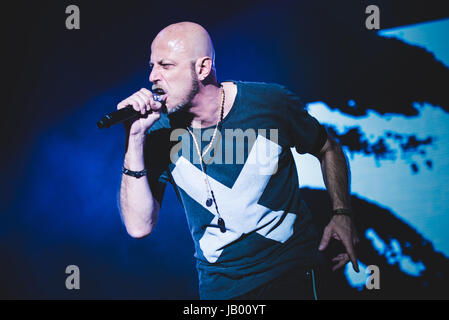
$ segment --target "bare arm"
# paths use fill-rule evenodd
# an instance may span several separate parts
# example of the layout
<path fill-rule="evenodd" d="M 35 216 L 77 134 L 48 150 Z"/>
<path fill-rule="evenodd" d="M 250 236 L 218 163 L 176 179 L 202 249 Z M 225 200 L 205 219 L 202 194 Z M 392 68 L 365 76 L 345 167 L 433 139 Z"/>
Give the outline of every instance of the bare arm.
<path fill-rule="evenodd" d="M 157 221 L 160 205 L 153 195 L 146 177 L 138 178 L 133 177 L 123 174 L 122 177 L 120 191 L 120 199 L 119 197 L 121 215 L 127 231 L 130 236 L 137 238 L 141 238 L 150 234 L 155 226 Z M 145 137 L 130 137 L 127 150 L 125 154 L 124 163 L 124 167 L 133 171 L 140 171 L 145 169 L 143 149 L 144 149 Z"/>
<path fill-rule="evenodd" d="M 319 153 L 315 155 L 320 161 L 324 182 L 331 199 L 333 210 L 338 209 L 351 209 L 349 186 L 349 168 L 342 150 L 339 144 L 332 138 L 328 136 L 327 141 Z M 325 250 L 331 238 L 341 241 L 346 249 L 346 253 L 339 254 L 331 260 L 336 264 L 333 268 L 334 271 L 342 267 L 350 260 L 355 271 L 359 271 L 356 254 L 354 247 L 358 240 L 352 218 L 346 215 L 334 215 L 325 229 L 319 248 L 321 250 Z"/>
<path fill-rule="evenodd" d="M 136 238 L 141 238 L 150 234 L 154 228 L 157 221 L 160 205 L 154 197 L 149 185 L 147 177 L 137 178 L 123 174 L 122 175 L 119 198 L 119 205 L 123 222 L 129 235 Z M 135 110 L 148 115 L 144 118 L 141 118 L 125 125 L 126 139 L 126 144 L 124 162 L 124 167 L 132 171 L 140 171 L 150 168 L 145 168 L 144 150 L 147 130 L 160 118 L 161 103 L 153 101 L 152 93 L 148 90 L 143 88 L 117 105 L 117 109 L 123 108 L 131 104 Z"/>
<path fill-rule="evenodd" d="M 346 209 L 351 209 L 349 187 L 349 169 L 343 151 L 337 142 L 332 138 L 328 136 L 328 138 L 325 144 L 317 156 L 320 161 L 324 182 L 331 199 L 333 209 L 348 208 Z"/>

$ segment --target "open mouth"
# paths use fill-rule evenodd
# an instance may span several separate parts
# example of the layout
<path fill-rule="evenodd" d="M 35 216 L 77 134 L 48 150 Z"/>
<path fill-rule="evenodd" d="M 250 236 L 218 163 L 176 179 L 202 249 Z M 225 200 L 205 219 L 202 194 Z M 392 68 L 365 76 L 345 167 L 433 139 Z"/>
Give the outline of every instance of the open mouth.
<path fill-rule="evenodd" d="M 163 89 L 159 88 L 153 88 L 153 96 L 154 100 L 162 103 L 165 102 L 166 96 L 165 91 Z"/>
<path fill-rule="evenodd" d="M 156 95 L 161 96 L 165 94 L 165 91 L 163 89 L 159 88 L 155 88 L 154 90 L 153 88 L 153 91 Z"/>

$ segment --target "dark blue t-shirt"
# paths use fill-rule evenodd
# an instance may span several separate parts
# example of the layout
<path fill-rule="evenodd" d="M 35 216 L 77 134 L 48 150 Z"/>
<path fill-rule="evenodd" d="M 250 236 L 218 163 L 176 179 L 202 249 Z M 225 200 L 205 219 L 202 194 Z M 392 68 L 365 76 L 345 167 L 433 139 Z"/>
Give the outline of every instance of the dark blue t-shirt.
<path fill-rule="evenodd" d="M 317 249 L 319 237 L 312 223 L 311 213 L 300 195 L 297 172 L 291 148 L 295 148 L 300 153 L 313 153 L 319 151 L 326 139 L 325 131 L 315 118 L 310 116 L 298 98 L 284 87 L 274 84 L 243 82 L 235 81 L 237 94 L 232 108 L 220 124 L 214 142 L 204 158 L 206 164 L 203 172 L 193 139 L 182 123 L 183 115 L 177 112 L 168 117 L 164 115 L 148 132 L 146 147 L 146 159 L 151 189 L 156 198 L 161 202 L 163 194 L 163 183 L 172 183 L 186 213 L 189 228 L 194 241 L 201 299 L 229 299 L 245 293 L 275 278 L 290 269 L 300 266 L 314 266 L 321 263 L 322 257 Z M 213 136 L 215 126 L 202 129 L 191 129 L 202 150 L 206 149 Z M 208 184 L 213 192 L 220 215 L 225 222 L 226 232 L 221 232 L 217 225 L 218 216 L 215 205 L 208 206 L 206 202 L 209 197 Z"/>

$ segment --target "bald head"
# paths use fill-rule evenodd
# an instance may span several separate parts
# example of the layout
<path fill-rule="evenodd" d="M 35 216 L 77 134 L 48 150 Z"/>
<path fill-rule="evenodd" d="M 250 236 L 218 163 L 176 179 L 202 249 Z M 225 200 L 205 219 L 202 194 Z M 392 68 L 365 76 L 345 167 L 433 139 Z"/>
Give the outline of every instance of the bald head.
<path fill-rule="evenodd" d="M 191 61 L 195 61 L 200 58 L 205 57 L 210 57 L 213 67 L 215 63 L 215 55 L 213 45 L 210 37 L 208 33 L 201 25 L 191 22 L 180 22 L 168 26 L 159 32 L 152 44 L 152 51 L 157 46 L 167 47 L 166 48 L 175 54 L 179 54 Z"/>
<path fill-rule="evenodd" d="M 153 84 L 153 90 L 157 90 L 165 100 L 165 104 L 168 112 L 174 112 L 198 103 L 197 101 L 207 92 L 218 92 L 219 85 L 217 81 L 214 63 L 214 51 L 212 42 L 210 37 L 206 30 L 201 26 L 195 23 L 189 22 L 183 22 L 172 24 L 160 31 L 153 41 L 151 47 L 151 52 L 150 63 L 151 71 L 149 79 Z"/>

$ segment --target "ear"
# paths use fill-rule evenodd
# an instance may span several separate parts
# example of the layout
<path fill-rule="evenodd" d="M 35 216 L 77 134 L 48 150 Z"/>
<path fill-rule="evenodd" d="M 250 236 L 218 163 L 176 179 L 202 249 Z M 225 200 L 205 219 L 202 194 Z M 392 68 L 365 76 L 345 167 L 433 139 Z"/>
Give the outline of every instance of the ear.
<path fill-rule="evenodd" d="M 199 58 L 196 63 L 196 70 L 198 77 L 199 80 L 202 81 L 206 79 L 208 77 L 212 70 L 212 60 L 211 58 L 206 56 L 206 57 Z"/>

